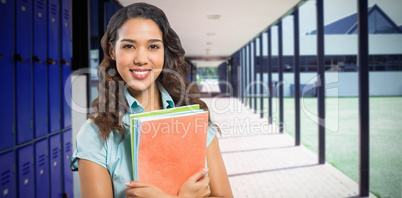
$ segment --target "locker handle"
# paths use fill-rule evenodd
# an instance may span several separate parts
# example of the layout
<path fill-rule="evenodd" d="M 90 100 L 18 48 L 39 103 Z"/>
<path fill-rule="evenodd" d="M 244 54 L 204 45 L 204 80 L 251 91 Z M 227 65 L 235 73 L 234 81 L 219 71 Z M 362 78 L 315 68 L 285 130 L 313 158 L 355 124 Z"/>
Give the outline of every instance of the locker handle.
<path fill-rule="evenodd" d="M 37 56 L 33 56 L 33 61 L 37 62 L 41 64 L 42 62 Z"/>
<path fill-rule="evenodd" d="M 3 57 L 2 53 L 1 55 L 0 53 L 0 59 L 4 58 Z"/>
<path fill-rule="evenodd" d="M 25 63 L 26 61 L 22 58 L 20 54 L 16 54 L 15 56 L 15 60 L 22 62 L 20 63 Z"/>
<path fill-rule="evenodd" d="M 61 58 L 61 63 L 65 65 L 70 65 L 66 60 L 62 59 Z"/>
<path fill-rule="evenodd" d="M 53 65 L 57 62 L 52 59 L 48 58 L 47 61 L 48 65 L 49 64 Z"/>

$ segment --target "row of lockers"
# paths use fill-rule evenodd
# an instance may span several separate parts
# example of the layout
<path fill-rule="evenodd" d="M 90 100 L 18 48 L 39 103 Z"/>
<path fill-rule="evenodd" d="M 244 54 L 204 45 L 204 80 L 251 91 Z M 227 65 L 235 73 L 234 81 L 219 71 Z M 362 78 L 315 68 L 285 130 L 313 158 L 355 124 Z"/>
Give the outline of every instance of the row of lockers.
<path fill-rule="evenodd" d="M 73 174 L 69 167 L 72 154 L 72 129 L 42 139 L 34 143 L 0 155 L 0 197 L 8 198 L 21 197 L 32 197 L 43 198 L 50 197 L 54 198 L 67 197 L 73 197 Z M 63 146 L 60 148 L 61 142 Z"/>
<path fill-rule="evenodd" d="M 0 0 L 0 7 L 0 64 L 3 76 L 0 80 L 0 89 L 2 93 L 0 100 L 0 116 L 1 120 L 0 127 L 0 162 L 0 193 L 0 197 L 73 197 L 73 174 L 69 168 L 72 151 L 71 109 L 69 105 L 71 101 L 71 86 L 65 91 L 65 85 L 71 83 L 68 79 L 71 73 L 71 4 L 70 0 Z"/>
<path fill-rule="evenodd" d="M 2 69 L 2 76 L 0 80 L 0 89 L 2 93 L 0 100 L 0 116 L 1 120 L 0 129 L 1 136 L 0 141 L 0 151 L 7 149 L 56 132 L 71 128 L 71 109 L 69 105 L 71 98 L 71 85 L 69 90 L 64 90 L 66 85 L 71 72 L 70 62 L 71 58 L 71 0 L 0 0 L 0 25 L 1 29 L 0 36 L 0 65 Z"/>

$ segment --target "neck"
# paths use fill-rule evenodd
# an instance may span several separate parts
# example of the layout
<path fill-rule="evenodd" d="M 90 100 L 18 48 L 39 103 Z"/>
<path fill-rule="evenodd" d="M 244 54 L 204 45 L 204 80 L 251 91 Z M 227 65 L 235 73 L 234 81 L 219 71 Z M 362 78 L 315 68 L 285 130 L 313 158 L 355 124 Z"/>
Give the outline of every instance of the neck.
<path fill-rule="evenodd" d="M 128 90 L 131 96 L 133 96 L 144 108 L 145 112 L 149 112 L 150 111 L 163 109 L 162 103 L 159 90 L 158 89 L 157 84 L 155 81 L 148 89 L 141 91 L 134 90 L 130 87 Z"/>

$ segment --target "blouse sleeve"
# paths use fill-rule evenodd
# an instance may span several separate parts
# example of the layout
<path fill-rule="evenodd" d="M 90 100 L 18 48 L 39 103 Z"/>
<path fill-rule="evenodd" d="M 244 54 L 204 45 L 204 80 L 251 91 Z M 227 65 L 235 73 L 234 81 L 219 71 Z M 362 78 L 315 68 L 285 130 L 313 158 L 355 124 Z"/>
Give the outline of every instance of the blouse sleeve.
<path fill-rule="evenodd" d="M 76 140 L 76 150 L 71 159 L 72 163 L 70 168 L 77 170 L 78 166 L 77 159 L 85 159 L 96 163 L 106 168 L 107 168 L 106 161 L 107 152 L 106 145 L 103 140 L 99 135 L 99 131 L 96 125 L 92 124 L 89 118 L 83 125 L 77 135 Z"/>
<path fill-rule="evenodd" d="M 213 140 L 216 135 L 217 131 L 217 129 L 216 128 L 210 125 L 208 126 L 207 139 L 207 148 Z M 211 115 L 211 122 L 214 123 L 213 118 Z"/>

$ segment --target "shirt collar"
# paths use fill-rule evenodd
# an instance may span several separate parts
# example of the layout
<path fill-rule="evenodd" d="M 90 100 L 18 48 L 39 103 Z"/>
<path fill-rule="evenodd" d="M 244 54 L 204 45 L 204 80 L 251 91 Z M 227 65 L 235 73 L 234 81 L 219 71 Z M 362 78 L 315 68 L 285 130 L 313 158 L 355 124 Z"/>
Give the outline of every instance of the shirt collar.
<path fill-rule="evenodd" d="M 162 104 L 164 109 L 171 108 L 175 107 L 174 106 L 174 104 L 173 100 L 170 95 L 164 87 L 160 82 L 156 82 L 158 87 L 158 89 L 161 95 Z M 128 91 L 128 89 L 125 89 L 125 96 L 129 106 L 132 112 L 130 113 L 141 113 L 145 111 L 142 105 L 133 97 L 132 97 Z"/>
<path fill-rule="evenodd" d="M 166 109 L 170 108 L 174 108 L 174 104 L 173 100 L 170 95 L 164 87 L 160 82 L 157 82 L 159 91 L 160 91 L 161 95 L 162 102 L 163 104 L 163 108 Z"/>

